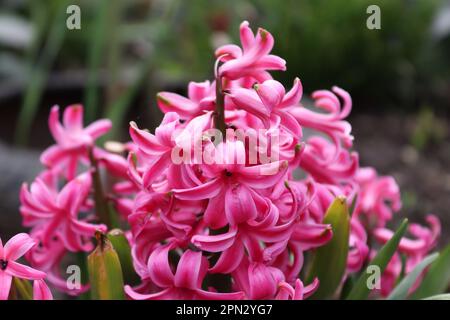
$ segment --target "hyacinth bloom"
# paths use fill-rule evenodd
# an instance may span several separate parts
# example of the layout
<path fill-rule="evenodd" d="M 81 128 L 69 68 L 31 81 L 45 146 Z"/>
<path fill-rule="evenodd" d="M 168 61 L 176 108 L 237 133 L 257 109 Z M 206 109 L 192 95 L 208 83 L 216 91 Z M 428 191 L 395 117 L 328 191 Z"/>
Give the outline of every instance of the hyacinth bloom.
<path fill-rule="evenodd" d="M 220 76 L 233 80 L 245 77 L 251 77 L 261 82 L 272 78 L 266 70 L 285 70 L 285 66 L 286 62 L 281 58 L 277 56 L 269 54 L 273 47 L 274 43 L 273 36 L 267 31 L 260 28 L 255 36 L 250 28 L 248 21 L 243 21 L 240 27 L 240 36 L 242 49 L 235 45 L 226 45 L 216 49 L 215 56 L 225 63 L 220 67 L 219 72 Z"/>
<path fill-rule="evenodd" d="M 333 245 L 344 236 L 343 244 L 349 246 L 348 255 L 344 257 L 334 296 L 338 294 L 347 278 L 356 276 L 376 253 L 369 238 L 381 245 L 392 239 L 393 233 L 387 226 L 401 206 L 399 189 L 393 177 L 381 176 L 373 168 L 360 168 L 358 153 L 352 149 L 351 125 L 346 121 L 352 107 L 351 96 L 339 87 L 312 92 L 315 110 L 302 104 L 303 87 L 299 78 L 294 79 L 292 88 L 288 90 L 271 76 L 269 70 L 285 70 L 285 60 L 270 54 L 274 44 L 273 36 L 263 28 L 253 33 L 247 21 L 240 25 L 241 47 L 231 44 L 216 49 L 216 79 L 189 83 L 187 97 L 168 92 L 158 93 L 157 102 L 165 117 L 153 133 L 142 128 L 146 125 L 130 122 L 130 142 L 120 145 L 120 152 L 95 146 L 95 140 L 111 128 L 109 120 L 100 120 L 84 128 L 82 121 L 83 108 L 77 105 L 67 107 L 60 124 L 58 107 L 52 108 L 48 124 L 57 143 L 44 152 L 41 159 L 46 168 L 31 185 L 22 185 L 20 199 L 24 226 L 31 227 L 30 236 L 22 235 L 26 248 L 13 255 L 9 243 L 0 252 L 0 288 L 9 288 L 11 275 L 18 275 L 15 259 L 26 252 L 26 258 L 39 273 L 32 276 L 34 297 L 40 299 L 51 298 L 51 293 L 43 280 L 46 272 L 46 280 L 60 291 L 76 295 L 89 290 L 89 283 L 75 290 L 68 290 L 61 266 L 69 253 L 89 253 L 93 248 L 92 237 L 96 231 L 106 232 L 111 225 L 100 213 L 101 208 L 111 205 L 131 227 L 123 232 L 131 248 L 132 263 L 142 282 L 132 286 L 125 282 L 124 291 L 129 299 L 144 300 L 177 299 L 306 299 L 328 285 L 324 279 L 307 270 L 313 256 L 324 246 Z M 382 276 L 381 296 L 389 295 L 402 272 L 401 254 L 406 257 L 404 273 L 408 274 L 435 247 L 441 226 L 435 216 L 428 216 L 429 228 L 414 223 L 408 228 L 412 238 L 404 237 Z M 339 212 L 341 224 L 328 220 L 328 210 L 337 197 L 355 205 L 351 217 L 343 210 Z M 102 184 L 103 175 L 112 178 L 113 186 Z M 312 129 L 313 134 L 303 137 L 303 128 Z M 410 293 L 421 283 L 420 276 Z M 343 227 L 349 227 L 349 233 L 341 232 Z M 223 284 L 212 281 L 219 276 Z"/>
<path fill-rule="evenodd" d="M 46 245 L 56 236 L 63 242 L 65 247 L 70 251 L 88 251 L 92 249 L 92 243 L 86 239 L 93 236 L 96 230 L 101 230 L 106 231 L 106 226 L 102 225 L 95 225 L 79 219 L 78 215 L 85 204 L 86 199 L 90 191 L 92 181 L 90 171 L 79 176 L 71 181 L 59 191 L 46 184 L 42 179 L 38 178 L 32 184 L 29 191 L 27 183 L 22 186 L 20 197 L 22 202 L 21 211 L 26 226 L 39 227 L 43 228 L 41 241 Z"/>
<path fill-rule="evenodd" d="M 366 215 L 369 221 L 379 228 L 384 227 L 387 221 L 391 220 L 393 216 L 393 212 L 400 210 L 401 206 L 401 200 L 399 187 L 393 178 L 388 176 L 384 177 L 379 177 L 373 168 L 361 168 L 357 173 L 355 179 L 359 184 L 361 189 L 359 197 L 360 199 L 355 213 L 358 214 L 362 213 Z"/>
<path fill-rule="evenodd" d="M 83 109 L 81 105 L 73 105 L 67 107 L 64 111 L 62 124 L 59 120 L 59 106 L 54 106 L 51 110 L 48 122 L 51 134 L 57 143 L 45 150 L 41 156 L 41 160 L 42 164 L 49 168 L 64 172 L 68 180 L 72 179 L 76 174 L 77 169 L 80 160 L 88 160 L 88 149 L 93 147 L 95 140 L 109 131 L 112 126 L 111 121 L 105 119 L 96 121 L 83 129 Z"/>
<path fill-rule="evenodd" d="M 30 236 L 24 233 L 20 233 L 12 237 L 4 246 L 0 238 L 0 300 L 4 300 L 8 299 L 11 285 L 13 277 L 31 280 L 37 280 L 34 285 L 34 298 L 39 300 L 46 299 L 51 299 L 51 294 L 48 288 L 42 280 L 46 277 L 45 273 L 16 262 L 20 258 L 32 248 L 36 243 L 32 240 Z"/>
<path fill-rule="evenodd" d="M 161 110 L 165 113 L 172 112 L 176 112 L 182 119 L 190 119 L 201 114 L 205 111 L 213 110 L 215 106 L 215 83 L 210 83 L 210 81 L 205 81 L 200 83 L 196 82 L 190 82 L 188 86 L 188 96 L 187 98 L 177 94 L 169 92 L 160 92 L 157 97 L 158 105 Z"/>
<path fill-rule="evenodd" d="M 267 128 L 280 124 L 295 137 L 300 138 L 302 134 L 300 126 L 293 116 L 286 111 L 287 108 L 298 104 L 302 96 L 302 87 L 299 78 L 295 79 L 293 88 L 287 93 L 280 82 L 273 80 L 267 80 L 260 84 L 255 84 L 253 89 L 240 88 L 231 90 L 230 96 L 235 105 L 245 110 L 259 118 L 264 123 Z"/>
<path fill-rule="evenodd" d="M 287 163 L 281 161 L 249 167 L 244 165 L 245 157 L 245 149 L 242 141 L 232 142 L 220 143 L 216 149 L 216 162 L 209 166 L 205 165 L 204 170 L 213 179 L 203 184 L 187 189 L 174 189 L 173 191 L 176 197 L 183 200 L 196 200 L 211 199 L 205 211 L 204 217 L 206 224 L 216 229 L 224 226 L 228 223 L 234 225 L 256 217 L 257 212 L 253 194 L 255 189 L 267 188 L 275 185 L 285 173 L 287 167 Z"/>
<path fill-rule="evenodd" d="M 208 269 L 208 262 L 201 252 L 196 252 L 188 250 L 183 254 L 177 266 L 175 274 L 173 273 L 169 263 L 168 256 L 171 245 L 166 245 L 155 249 L 149 259 L 148 263 L 149 273 L 152 280 L 157 286 L 166 289 L 154 294 L 140 294 L 133 291 L 130 287 L 126 287 L 126 293 L 132 298 L 136 300 L 166 300 L 199 299 L 214 300 L 237 299 L 241 299 L 245 296 L 242 292 L 226 293 L 220 293 L 202 290 L 201 286 Z"/>

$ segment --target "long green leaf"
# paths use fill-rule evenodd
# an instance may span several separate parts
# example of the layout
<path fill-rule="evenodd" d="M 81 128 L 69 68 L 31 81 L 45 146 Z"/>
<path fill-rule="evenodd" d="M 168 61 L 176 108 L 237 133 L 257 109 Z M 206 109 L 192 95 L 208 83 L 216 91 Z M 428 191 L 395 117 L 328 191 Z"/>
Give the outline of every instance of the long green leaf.
<path fill-rule="evenodd" d="M 110 105 L 105 115 L 105 117 L 110 119 L 115 125 L 107 136 L 109 138 L 117 138 L 118 130 L 123 119 L 127 111 L 130 106 L 133 99 L 136 95 L 147 77 L 153 64 L 152 57 L 150 56 L 144 59 L 139 65 L 137 78 L 135 80 L 118 98 L 115 102 Z"/>
<path fill-rule="evenodd" d="M 106 46 L 108 21 L 108 14 L 110 10 L 110 4 L 111 0 L 103 0 L 98 2 L 97 7 L 98 14 L 95 21 L 90 42 L 88 56 L 88 74 L 85 92 L 84 102 L 86 121 L 90 122 L 94 121 L 98 115 L 99 95 L 98 88 L 100 67 L 103 60 L 103 54 Z"/>
<path fill-rule="evenodd" d="M 448 245 L 440 254 L 439 258 L 431 265 L 427 273 L 418 289 L 411 296 L 412 299 L 420 299 L 431 296 L 440 294 L 445 292 L 449 285 L 450 281 L 450 245 Z"/>
<path fill-rule="evenodd" d="M 390 300 L 402 300 L 406 298 L 410 289 L 415 283 L 418 277 L 420 276 L 424 269 L 437 259 L 440 253 L 435 253 L 430 255 L 416 265 L 414 269 L 396 286 L 387 299 Z"/>
<path fill-rule="evenodd" d="M 15 135 L 15 140 L 17 144 L 25 144 L 31 128 L 32 123 L 38 110 L 39 103 L 43 94 L 50 70 L 63 43 L 67 28 L 65 24 L 66 12 L 66 8 L 69 1 L 65 0 L 58 5 L 57 13 L 51 26 L 51 30 L 48 37 L 39 61 L 35 62 L 35 67 L 30 71 L 31 75 L 28 81 L 17 123 Z M 32 58 L 32 53 L 29 57 Z"/>
<path fill-rule="evenodd" d="M 128 240 L 127 240 L 123 231 L 119 229 L 114 229 L 108 232 L 107 236 L 118 255 L 123 272 L 124 282 L 131 285 L 135 285 L 139 280 L 139 278 L 135 271 L 132 260 L 131 249 Z"/>
<path fill-rule="evenodd" d="M 404 218 L 404 220 L 391 239 L 382 247 L 374 258 L 369 264 L 368 267 L 363 271 L 352 290 L 346 299 L 351 300 L 362 300 L 367 299 L 370 291 L 369 287 L 367 284 L 368 278 L 372 275 L 367 268 L 368 268 L 375 265 L 379 267 L 381 273 L 383 273 L 387 265 L 394 254 L 399 244 L 401 239 L 405 233 L 407 229 L 408 224 L 408 220 Z"/>
<path fill-rule="evenodd" d="M 450 300 L 450 294 L 438 294 L 440 295 L 436 295 L 429 297 L 424 298 L 423 300 Z"/>
<path fill-rule="evenodd" d="M 348 209 L 345 197 L 337 197 L 328 209 L 322 223 L 331 225 L 333 232 L 333 237 L 327 244 L 317 249 L 313 255 L 311 268 L 307 278 L 308 282 L 312 282 L 317 277 L 321 283 L 313 298 L 318 299 L 323 299 L 330 298 L 335 292 L 339 285 L 345 271 L 347 259 L 349 242 L 349 216 Z"/>
<path fill-rule="evenodd" d="M 94 300 L 124 300 L 125 298 L 123 276 L 122 270 L 119 258 L 117 253 L 108 239 L 104 234 L 98 231 L 96 234 L 98 244 L 94 251 L 88 256 L 88 270 L 91 288 L 91 295 Z"/>

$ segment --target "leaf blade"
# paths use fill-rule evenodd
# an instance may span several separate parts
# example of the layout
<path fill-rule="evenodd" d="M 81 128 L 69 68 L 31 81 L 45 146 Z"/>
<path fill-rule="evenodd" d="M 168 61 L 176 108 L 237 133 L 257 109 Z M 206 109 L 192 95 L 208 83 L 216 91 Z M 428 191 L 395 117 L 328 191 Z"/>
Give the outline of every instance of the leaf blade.
<path fill-rule="evenodd" d="M 416 265 L 414 269 L 404 278 L 402 280 L 394 289 L 388 297 L 387 300 L 401 300 L 406 299 L 409 289 L 413 286 L 417 279 L 426 267 L 427 267 L 437 259 L 440 253 L 435 253 L 426 257 L 426 258 Z"/>
<path fill-rule="evenodd" d="M 329 207 L 323 221 L 324 224 L 331 224 L 333 231 L 333 238 L 325 245 L 317 249 L 314 254 L 310 271 L 307 278 L 307 282 L 310 283 L 317 277 L 320 282 L 319 288 L 312 297 L 314 299 L 323 299 L 330 298 L 338 287 L 345 271 L 348 252 L 350 225 L 350 221 L 346 199 L 345 197 L 337 197 Z"/>
<path fill-rule="evenodd" d="M 411 295 L 411 299 L 420 299 L 439 294 L 444 293 L 448 286 L 450 282 L 450 244 L 443 250 L 442 250 L 438 259 L 432 263 L 427 273 L 418 289 Z"/>
<path fill-rule="evenodd" d="M 367 285 L 367 281 L 370 275 L 368 268 L 375 265 L 379 267 L 381 274 L 385 269 L 396 250 L 399 244 L 401 239 L 405 233 L 407 229 L 408 224 L 408 220 L 404 219 L 401 225 L 396 231 L 390 240 L 381 248 L 375 257 L 369 264 L 358 279 L 355 285 L 346 299 L 349 300 L 362 300 L 367 298 L 369 294 L 370 290 Z"/>

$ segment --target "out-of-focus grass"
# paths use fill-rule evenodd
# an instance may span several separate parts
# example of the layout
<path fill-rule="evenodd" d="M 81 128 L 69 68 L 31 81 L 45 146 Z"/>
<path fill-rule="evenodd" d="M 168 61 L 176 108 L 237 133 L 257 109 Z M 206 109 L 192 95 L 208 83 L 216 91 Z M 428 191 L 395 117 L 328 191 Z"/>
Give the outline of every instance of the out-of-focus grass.
<path fill-rule="evenodd" d="M 88 48 L 88 64 L 87 62 L 88 74 L 85 92 L 85 99 L 84 103 L 85 109 L 85 117 L 90 122 L 94 120 L 98 115 L 99 93 L 99 73 L 105 54 L 105 49 L 108 39 L 108 29 L 111 25 L 108 23 L 109 19 L 109 14 L 117 14 L 116 6 L 117 0 L 99 0 L 96 6 L 97 15 L 94 22 L 94 26 Z"/>
<path fill-rule="evenodd" d="M 15 137 L 17 144 L 24 144 L 29 136 L 32 123 L 36 114 L 52 65 L 62 45 L 66 30 L 65 22 L 66 14 L 66 8 L 69 2 L 68 0 L 62 0 L 57 4 L 56 11 L 57 12 L 51 25 L 50 32 L 46 40 L 41 56 L 37 59 L 39 43 L 43 37 L 45 20 L 49 17 L 48 11 L 35 3 L 31 8 L 34 13 L 37 29 L 35 41 L 31 47 L 28 56 L 28 65 L 30 76 L 29 76 L 17 124 Z"/>
<path fill-rule="evenodd" d="M 238 42 L 238 25 L 243 20 L 249 20 L 253 29 L 261 26 L 270 31 L 276 39 L 274 52 L 287 60 L 287 72 L 275 72 L 274 76 L 290 87 L 295 76 L 300 76 L 305 85 L 305 93 L 336 84 L 350 91 L 359 103 L 358 110 L 366 104 L 370 107 L 384 108 L 389 105 L 407 110 L 428 103 L 434 83 L 440 83 L 440 93 L 447 82 L 439 70 L 449 70 L 440 63 L 445 59 L 431 37 L 430 28 L 433 17 L 443 0 L 418 0 L 414 1 L 390 0 L 349 0 L 343 5 L 341 0 L 286 0 L 281 4 L 274 0 L 209 0 L 205 6 L 205 0 L 71 0 L 49 0 L 44 2 L 29 1 L 18 14 L 32 12 L 35 38 L 25 58 L 29 66 L 26 76 L 27 82 L 15 140 L 24 144 L 46 87 L 49 72 L 73 70 L 81 71 L 85 78 L 83 100 L 85 107 L 86 120 L 91 121 L 103 115 L 113 118 L 116 127 L 120 127 L 135 97 L 145 84 L 150 84 L 152 91 L 171 88 L 181 89 L 188 80 L 201 81 L 212 77 L 213 49 L 223 43 Z M 78 4 L 81 9 L 82 30 L 68 32 L 64 25 L 67 4 Z M 366 25 L 368 4 L 378 4 L 381 8 L 381 30 L 367 30 Z M 432 81 L 440 73 L 440 81 Z"/>

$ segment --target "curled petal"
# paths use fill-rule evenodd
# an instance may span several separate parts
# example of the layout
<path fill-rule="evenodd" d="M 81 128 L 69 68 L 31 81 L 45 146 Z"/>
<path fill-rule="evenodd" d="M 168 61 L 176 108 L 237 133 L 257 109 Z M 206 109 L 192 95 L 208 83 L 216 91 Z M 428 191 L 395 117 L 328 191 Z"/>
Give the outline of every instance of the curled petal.
<path fill-rule="evenodd" d="M 44 281 L 45 280 L 35 280 L 33 284 L 33 299 L 36 300 L 53 300 L 53 296 L 50 290 Z"/>
<path fill-rule="evenodd" d="M 208 263 L 205 257 L 202 256 L 202 252 L 195 252 L 191 250 L 187 250 L 182 256 L 178 264 L 177 271 L 176 271 L 174 283 L 176 287 L 190 289 L 194 290 L 200 288 L 203 280 L 207 272 L 208 268 Z"/>
<path fill-rule="evenodd" d="M 21 257 L 33 247 L 36 243 L 28 234 L 24 233 L 20 233 L 11 238 L 5 245 L 3 249 L 3 253 L 6 260 L 10 260 L 10 262 L 16 260 Z"/>

